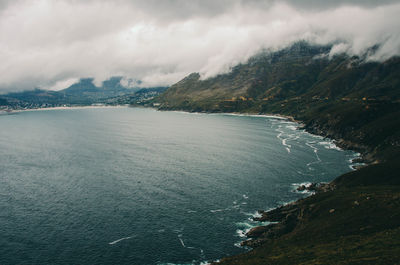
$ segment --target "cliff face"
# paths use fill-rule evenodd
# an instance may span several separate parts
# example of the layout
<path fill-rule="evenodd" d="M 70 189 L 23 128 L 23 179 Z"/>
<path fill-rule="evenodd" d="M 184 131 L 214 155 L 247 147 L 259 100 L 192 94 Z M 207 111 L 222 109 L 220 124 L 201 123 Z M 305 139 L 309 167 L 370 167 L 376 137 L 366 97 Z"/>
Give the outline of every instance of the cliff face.
<path fill-rule="evenodd" d="M 161 104 L 160 109 L 169 110 L 181 110 L 201 112 L 230 112 L 273 113 L 293 116 L 304 123 L 307 130 L 338 140 L 340 146 L 370 154 L 364 158 L 370 160 L 383 159 L 397 155 L 400 149 L 400 89 L 400 58 L 393 58 L 383 63 L 373 62 L 365 62 L 362 58 L 350 57 L 343 55 L 329 59 L 326 55 L 329 47 L 314 47 L 300 42 L 290 48 L 274 53 L 263 53 L 252 58 L 245 64 L 238 65 L 229 73 L 204 80 L 195 72 L 172 86 L 156 100 Z"/>

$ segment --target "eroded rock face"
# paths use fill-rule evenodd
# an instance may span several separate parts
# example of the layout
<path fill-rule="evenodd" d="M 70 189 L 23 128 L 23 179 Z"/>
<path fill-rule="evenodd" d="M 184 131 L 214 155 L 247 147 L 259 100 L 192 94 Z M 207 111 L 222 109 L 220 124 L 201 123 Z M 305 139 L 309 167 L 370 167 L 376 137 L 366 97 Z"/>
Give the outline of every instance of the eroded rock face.
<path fill-rule="evenodd" d="M 275 225 L 276 224 L 269 224 L 271 225 L 264 226 L 260 226 L 252 228 L 246 235 L 247 237 L 252 238 L 256 238 L 267 232 L 272 229 Z"/>
<path fill-rule="evenodd" d="M 297 202 L 294 202 L 274 209 L 269 211 L 260 211 L 261 217 L 254 217 L 253 220 L 263 222 L 267 221 L 272 222 L 280 222 L 284 220 L 287 215 L 294 212 L 298 210 Z"/>
<path fill-rule="evenodd" d="M 260 217 L 254 218 L 254 220 L 259 221 L 263 221 L 275 222 L 266 226 L 256 227 L 250 230 L 246 235 L 248 237 L 252 239 L 242 242 L 242 246 L 256 247 L 268 240 L 272 239 L 277 238 L 283 235 L 291 232 L 297 225 L 298 221 L 302 219 L 304 213 L 304 209 L 296 202 L 277 208 L 267 212 L 259 212 L 263 215 Z"/>

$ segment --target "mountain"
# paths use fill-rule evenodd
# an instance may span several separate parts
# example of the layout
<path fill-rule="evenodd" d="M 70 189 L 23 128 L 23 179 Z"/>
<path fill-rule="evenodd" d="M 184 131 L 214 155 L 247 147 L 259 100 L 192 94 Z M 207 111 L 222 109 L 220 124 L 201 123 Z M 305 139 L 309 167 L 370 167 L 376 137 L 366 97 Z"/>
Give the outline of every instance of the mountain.
<path fill-rule="evenodd" d="M 56 91 L 50 91 L 38 89 L 33 90 L 29 91 L 10 93 L 1 96 L 7 101 L 7 105 L 13 108 L 19 106 L 25 106 L 23 107 L 39 105 L 38 106 L 45 104 L 51 105 L 58 104 L 65 104 L 66 100 L 63 94 Z"/>
<path fill-rule="evenodd" d="M 138 88 L 127 88 L 123 87 L 120 83 L 122 77 L 113 77 L 103 82 L 101 87 L 95 86 L 92 78 L 81 79 L 80 82 L 76 83 L 65 89 L 60 91 L 63 95 L 71 101 L 84 103 L 89 102 L 96 102 L 106 98 L 119 96 L 132 93 L 140 89 Z"/>
<path fill-rule="evenodd" d="M 400 129 L 400 57 L 392 58 L 382 63 L 376 62 L 365 62 L 362 58 L 339 55 L 332 58 L 328 58 L 329 47 L 316 47 L 301 42 L 278 52 L 265 52 L 250 59 L 247 63 L 236 66 L 229 73 L 203 80 L 198 73 L 191 74 L 171 87 L 156 100 L 161 104 L 160 109 L 169 110 L 181 110 L 201 112 L 228 112 L 271 113 L 291 116 L 295 119 L 303 122 L 309 131 L 336 139 L 341 146 L 353 149 L 364 153 L 367 159 L 384 159 L 385 154 L 392 155 L 399 152 Z"/>
<path fill-rule="evenodd" d="M 338 177 L 330 184 L 316 184 L 316 194 L 262 214 L 258 221 L 273 222 L 268 225 L 254 228 L 247 234 L 250 239 L 242 244 L 252 247 L 252 251 L 236 256 L 222 258 L 219 264 L 396 264 L 400 259 L 400 75 L 400 57 L 395 57 L 383 62 L 370 62 L 364 57 L 350 57 L 344 54 L 328 57 L 329 47 L 312 46 L 302 42 L 277 52 L 264 52 L 235 67 L 228 73 L 203 80 L 198 73 L 193 73 L 172 86 L 155 100 L 162 110 L 181 110 L 197 112 L 231 112 L 286 115 L 301 123 L 307 131 L 334 139 L 340 147 L 359 151 L 367 165 L 357 170 Z"/>
<path fill-rule="evenodd" d="M 143 88 L 138 90 L 133 93 L 126 94 L 115 97 L 110 97 L 103 100 L 103 103 L 107 104 L 116 105 L 121 105 L 144 106 L 151 106 L 153 105 L 151 101 L 157 96 L 166 91 L 167 87 L 153 87 L 151 88 Z"/>
<path fill-rule="evenodd" d="M 10 106 L 12 108 L 32 108 L 63 105 L 88 105 L 96 103 L 119 104 L 127 104 L 150 98 L 150 96 L 154 96 L 165 90 L 165 88 L 141 88 L 137 87 L 131 88 L 127 88 L 121 85 L 121 81 L 122 77 L 111 77 L 111 78 L 103 82 L 101 87 L 96 86 L 93 82 L 93 78 L 86 78 L 80 79 L 80 81 L 60 91 L 55 91 L 38 89 L 1 95 L 0 100 L 0 105 Z"/>
<path fill-rule="evenodd" d="M 8 105 L 8 101 L 4 98 L 1 98 L 0 96 L 0 106 L 4 106 Z"/>

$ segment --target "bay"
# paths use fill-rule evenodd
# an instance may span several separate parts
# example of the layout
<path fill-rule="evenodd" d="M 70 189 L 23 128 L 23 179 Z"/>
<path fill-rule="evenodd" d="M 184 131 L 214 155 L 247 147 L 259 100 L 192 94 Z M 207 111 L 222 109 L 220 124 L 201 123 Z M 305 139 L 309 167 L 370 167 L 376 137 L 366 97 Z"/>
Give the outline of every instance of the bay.
<path fill-rule="evenodd" d="M 351 160 L 358 156 L 354 152 L 340 150 L 330 141 L 298 129 L 297 124 L 283 119 L 270 117 L 217 114 L 194 114 L 175 112 L 161 112 L 151 109 L 118 107 L 114 108 L 80 108 L 21 112 L 13 115 L 0 115 L 0 264 L 198 264 L 247 251 L 238 246 L 246 231 L 257 224 L 250 219 L 260 209 L 269 209 L 308 195 L 295 192 L 296 185 L 305 182 L 326 182 L 341 174 L 351 170 Z"/>

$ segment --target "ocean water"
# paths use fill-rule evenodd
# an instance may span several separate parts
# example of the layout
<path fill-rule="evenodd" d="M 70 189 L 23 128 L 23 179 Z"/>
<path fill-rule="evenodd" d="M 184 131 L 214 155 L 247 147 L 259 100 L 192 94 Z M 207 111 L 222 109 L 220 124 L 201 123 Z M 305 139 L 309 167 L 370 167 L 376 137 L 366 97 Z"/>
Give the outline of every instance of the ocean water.
<path fill-rule="evenodd" d="M 340 150 L 330 141 L 299 130 L 296 124 L 283 119 L 265 117 L 159 112 L 151 109 L 131 108 L 85 108 L 79 109 L 32 111 L 0 116 L 0 264 L 198 264 L 247 251 L 237 244 L 245 239 L 244 232 L 257 224 L 250 219 L 260 209 L 268 209 L 307 195 L 293 191 L 300 182 L 327 182 L 340 174 L 351 170 L 351 160 L 358 155 L 353 152 Z"/>

